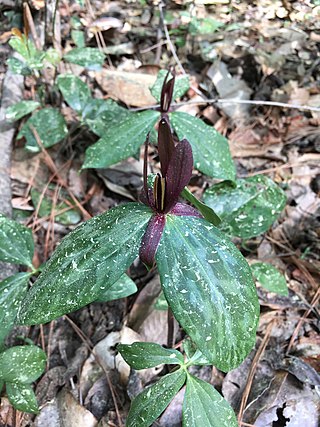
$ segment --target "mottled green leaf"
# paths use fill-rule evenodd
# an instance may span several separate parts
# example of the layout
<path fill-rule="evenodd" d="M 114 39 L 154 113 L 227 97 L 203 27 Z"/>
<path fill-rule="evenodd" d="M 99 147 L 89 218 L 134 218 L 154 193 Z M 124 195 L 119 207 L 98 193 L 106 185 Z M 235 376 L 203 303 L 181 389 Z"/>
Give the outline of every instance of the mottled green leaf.
<path fill-rule="evenodd" d="M 126 423 L 126 427 L 149 427 L 160 415 L 168 405 L 184 384 L 186 377 L 186 370 L 180 369 L 163 377 L 155 384 L 147 388 L 133 400 L 131 406 Z"/>
<path fill-rule="evenodd" d="M 27 291 L 29 279 L 31 275 L 30 273 L 18 273 L 0 282 L 0 343 L 2 343 L 14 324 L 18 311 Z"/>
<path fill-rule="evenodd" d="M 218 30 L 221 27 L 225 25 L 221 22 L 216 20 L 210 17 L 202 18 L 193 17 L 189 25 L 189 33 L 192 35 L 196 35 L 211 34 Z"/>
<path fill-rule="evenodd" d="M 24 346 L 17 346 L 9 348 L 0 354 L 0 379 L 6 382 L 17 383 L 31 383 L 39 378 L 44 371 L 46 364 L 46 356 L 42 349 L 33 345 L 28 345 Z"/>
<path fill-rule="evenodd" d="M 166 226 L 159 245 L 156 257 L 162 288 L 175 317 L 199 349 L 209 361 L 223 371 L 231 370 L 240 364 L 254 345 L 256 328 L 259 316 L 259 307 L 257 295 L 250 268 L 241 254 L 228 238 L 204 219 L 192 217 L 167 215 Z"/>
<path fill-rule="evenodd" d="M 39 412 L 37 400 L 32 388 L 30 384 L 10 383 L 6 383 L 6 390 L 8 398 L 13 407 L 18 410 L 24 412 L 37 414 Z"/>
<path fill-rule="evenodd" d="M 53 48 L 50 48 L 45 51 L 45 56 L 44 58 L 45 62 L 49 62 L 51 64 L 55 66 L 57 66 L 61 59 L 60 54 L 57 50 Z"/>
<path fill-rule="evenodd" d="M 131 295 L 137 292 L 137 287 L 132 279 L 128 275 L 124 274 L 107 290 L 100 294 L 96 302 L 106 302 L 126 297 Z"/>
<path fill-rule="evenodd" d="M 59 88 L 65 100 L 69 105 L 72 108 L 79 113 L 83 111 L 86 105 L 91 98 L 90 88 L 78 77 L 72 74 L 66 74 L 58 76 L 57 83 Z"/>
<path fill-rule="evenodd" d="M 83 168 L 106 168 L 114 164 L 131 156 L 135 155 L 140 146 L 144 143 L 147 133 L 152 129 L 159 117 L 159 113 L 155 111 L 145 111 L 141 112 L 128 114 L 124 120 L 119 121 L 109 128 L 108 133 L 96 143 L 88 148 L 86 151 L 86 156 Z"/>
<path fill-rule="evenodd" d="M 40 103 L 35 101 L 28 100 L 24 100 L 14 104 L 6 109 L 6 119 L 9 121 L 15 121 L 29 114 L 34 111 L 34 110 L 40 106 Z"/>
<path fill-rule="evenodd" d="M 85 35 L 83 31 L 79 30 L 72 30 L 71 33 L 71 37 L 74 42 L 78 48 L 84 48 L 85 46 Z"/>
<path fill-rule="evenodd" d="M 171 121 L 172 125 L 180 140 L 186 138 L 191 144 L 193 152 L 195 168 L 207 175 L 215 178 L 235 181 L 235 168 L 231 156 L 227 139 L 223 136 L 213 127 L 206 124 L 198 118 L 183 112 L 175 112 L 170 114 Z"/>
<path fill-rule="evenodd" d="M 268 291 L 276 293 L 280 295 L 288 296 L 288 290 L 285 277 L 272 265 L 268 263 L 259 262 L 251 265 L 251 270 L 253 275 L 258 282 Z"/>
<path fill-rule="evenodd" d="M 32 261 L 34 250 L 34 244 L 32 235 L 32 231 L 28 228 L 12 220 L 1 214 L 0 215 L 0 261 L 26 265 L 32 267 Z"/>
<path fill-rule="evenodd" d="M 172 99 L 174 100 L 182 96 L 189 90 L 190 86 L 189 80 L 189 76 L 185 75 L 181 75 L 177 76 L 176 75 L 174 88 L 173 95 Z M 167 74 L 167 70 L 160 70 L 158 73 L 157 79 L 153 86 L 150 89 L 151 93 L 158 103 L 160 102 L 163 83 Z M 173 76 L 170 74 L 167 81 Z"/>
<path fill-rule="evenodd" d="M 43 217 L 50 216 L 53 208 L 55 212 L 63 211 L 65 209 L 69 209 L 59 214 L 55 214 L 55 221 L 62 224 L 66 225 L 75 224 L 79 223 L 81 219 L 81 213 L 76 209 L 70 209 L 70 204 L 72 205 L 73 203 L 70 199 L 68 204 L 65 202 L 58 202 L 54 205 L 51 199 L 47 197 L 42 197 L 42 194 L 33 188 L 31 191 L 31 195 L 32 201 L 34 205 L 38 212 L 39 217 Z"/>
<path fill-rule="evenodd" d="M 32 42 L 28 40 L 26 36 L 22 33 L 21 37 L 16 36 L 12 36 L 10 39 L 9 43 L 8 43 L 11 47 L 13 49 L 20 54 L 23 58 L 28 59 L 30 54 L 29 49 L 30 46 L 32 50 L 32 48 L 31 44 L 33 44 Z"/>
<path fill-rule="evenodd" d="M 187 374 L 187 383 L 183 406 L 183 427 L 239 427 L 233 410 L 229 404 L 212 385 L 197 378 L 190 374 Z"/>
<path fill-rule="evenodd" d="M 18 135 L 19 138 L 25 137 L 27 142 L 25 147 L 30 151 L 35 152 L 41 151 L 41 149 L 38 145 L 33 132 L 30 127 L 31 124 L 36 130 L 44 147 L 46 148 L 56 144 L 62 140 L 67 134 L 68 130 L 64 119 L 58 109 L 50 108 L 44 108 L 33 114 L 23 126 Z"/>
<path fill-rule="evenodd" d="M 82 224 L 64 238 L 45 266 L 41 274 L 27 295 L 19 316 L 20 324 L 32 324 L 45 323 L 62 315 L 78 309 L 98 299 L 101 294 L 112 286 L 122 275 L 138 255 L 140 242 L 152 213 L 150 209 L 140 203 L 131 203 L 119 206 Z"/>
<path fill-rule="evenodd" d="M 116 127 L 126 119 L 131 113 L 126 109 L 120 106 L 114 101 L 110 99 L 105 100 L 99 99 L 90 99 L 82 113 L 83 120 L 90 129 L 96 134 L 101 137 L 105 136 L 109 131 L 112 127 Z"/>
<path fill-rule="evenodd" d="M 178 364 L 180 365 L 184 363 L 184 359 L 182 355 L 179 351 L 172 349 L 167 349 L 158 344 L 154 343 L 142 342 L 136 342 L 130 345 L 123 344 L 119 344 L 117 348 L 120 352 L 125 361 L 135 370 L 150 368 L 163 364 Z"/>
<path fill-rule="evenodd" d="M 10 70 L 13 74 L 18 74 L 20 75 L 27 76 L 32 74 L 32 70 L 31 69 L 27 64 L 27 63 L 20 60 L 16 58 L 12 57 L 7 60 L 7 63 Z"/>
<path fill-rule="evenodd" d="M 195 345 L 190 338 L 191 337 L 188 337 L 184 339 L 183 344 L 183 348 L 186 354 L 188 361 L 188 365 L 209 365 L 211 364 L 208 360 Z"/>
<path fill-rule="evenodd" d="M 203 203 L 194 196 L 187 187 L 185 187 L 181 194 L 181 197 L 188 201 L 196 207 L 206 220 L 216 226 L 217 226 L 221 223 L 221 219 L 219 217 L 214 211 L 213 209 Z"/>
<path fill-rule="evenodd" d="M 227 182 L 223 182 L 212 186 L 204 193 L 204 199 L 205 203 L 213 208 L 223 221 L 220 227 L 229 234 L 245 238 L 256 236 L 267 231 L 285 207 L 286 201 L 285 195 L 281 188 L 274 183 L 271 179 L 262 175 L 257 175 L 252 177 L 237 180 L 235 186 Z"/>
<path fill-rule="evenodd" d="M 64 55 L 64 59 L 69 62 L 91 69 L 95 70 L 101 68 L 104 62 L 105 56 L 98 48 L 83 47 L 79 48 L 75 48 L 70 51 Z"/>

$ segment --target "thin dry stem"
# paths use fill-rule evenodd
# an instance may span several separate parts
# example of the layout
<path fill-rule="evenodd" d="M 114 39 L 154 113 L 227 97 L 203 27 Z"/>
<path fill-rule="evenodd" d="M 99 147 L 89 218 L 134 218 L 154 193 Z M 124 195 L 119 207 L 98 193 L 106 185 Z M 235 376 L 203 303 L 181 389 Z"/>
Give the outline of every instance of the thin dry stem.
<path fill-rule="evenodd" d="M 242 421 L 243 416 L 247 403 L 252 384 L 257 367 L 260 359 L 265 350 L 266 347 L 269 341 L 270 336 L 274 323 L 276 319 L 273 319 L 268 326 L 264 337 L 253 359 L 250 369 L 246 385 L 243 393 L 238 416 L 238 421 L 240 425 L 243 424 Z"/>

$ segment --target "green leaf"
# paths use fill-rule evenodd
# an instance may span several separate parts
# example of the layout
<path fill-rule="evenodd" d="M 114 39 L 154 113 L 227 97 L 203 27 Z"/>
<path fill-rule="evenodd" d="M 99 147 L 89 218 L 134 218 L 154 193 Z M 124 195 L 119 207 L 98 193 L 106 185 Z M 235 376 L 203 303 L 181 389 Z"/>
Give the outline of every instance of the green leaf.
<path fill-rule="evenodd" d="M 182 355 L 179 351 L 172 349 L 167 349 L 158 344 L 154 343 L 142 342 L 136 342 L 130 345 L 123 344 L 119 344 L 117 347 L 125 361 L 135 370 L 150 368 L 163 364 L 178 364 L 180 365 L 184 363 L 184 359 Z"/>
<path fill-rule="evenodd" d="M 85 35 L 83 31 L 79 30 L 72 30 L 71 33 L 71 37 L 74 42 L 78 48 L 84 48 L 85 46 Z"/>
<path fill-rule="evenodd" d="M 32 235 L 32 231 L 28 228 L 12 220 L 1 214 L 0 215 L 0 261 L 11 263 L 27 265 L 32 268 L 32 261 L 34 250 L 34 244 Z"/>
<path fill-rule="evenodd" d="M 27 295 L 19 316 L 20 323 L 29 325 L 47 322 L 60 316 L 78 309 L 98 299 L 102 292 L 107 291 L 122 275 L 138 255 L 140 246 L 140 242 L 152 213 L 150 209 L 140 203 L 131 203 L 119 206 L 82 224 L 64 238 L 52 256 L 46 264 L 41 274 Z"/>
<path fill-rule="evenodd" d="M 137 292 L 137 288 L 134 281 L 127 275 L 123 274 L 109 289 L 100 294 L 96 302 L 106 302 L 126 297 L 131 295 Z"/>
<path fill-rule="evenodd" d="M 35 413 L 35 414 L 39 413 L 38 404 L 34 393 L 32 388 L 30 384 L 10 383 L 6 383 L 6 390 L 8 398 L 10 402 L 13 406 L 17 410 L 29 413 Z"/>
<path fill-rule="evenodd" d="M 105 56 L 98 48 L 83 47 L 73 49 L 64 55 L 64 59 L 69 62 L 88 68 L 92 70 L 100 69 L 104 62 Z"/>
<path fill-rule="evenodd" d="M 272 265 L 268 263 L 259 262 L 251 265 L 251 270 L 253 275 L 258 282 L 268 291 L 276 293 L 280 295 L 287 296 L 289 295 L 285 277 Z"/>
<path fill-rule="evenodd" d="M 41 141 L 45 148 L 55 145 L 63 139 L 68 133 L 67 127 L 64 119 L 58 109 L 50 108 L 44 108 L 34 113 L 23 126 L 18 135 L 19 138 L 25 137 L 27 141 L 26 149 L 33 152 L 38 152 L 42 150 L 38 145 L 30 126 L 31 124 L 36 129 Z"/>
<path fill-rule="evenodd" d="M 110 128 L 117 126 L 128 117 L 131 113 L 126 109 L 120 106 L 114 101 L 110 99 L 105 100 L 99 99 L 90 99 L 82 113 L 82 117 L 87 126 L 96 134 L 101 137 L 107 134 Z"/>
<path fill-rule="evenodd" d="M 251 271 L 246 261 L 234 245 L 217 229 L 204 219 L 192 217 L 167 215 L 166 225 L 156 255 L 156 259 L 163 291 L 175 317 L 199 349 L 209 361 L 223 371 L 231 370 L 240 364 L 254 345 L 256 328 L 259 316 L 259 306 L 255 286 L 252 279 Z"/>
<path fill-rule="evenodd" d="M 61 59 L 60 54 L 57 50 L 53 48 L 50 48 L 46 50 L 44 60 L 55 66 L 57 66 Z"/>
<path fill-rule="evenodd" d="M 40 106 L 40 103 L 35 101 L 31 101 L 24 100 L 26 101 L 21 101 L 11 106 L 6 109 L 6 119 L 11 122 L 18 120 L 34 111 L 34 110 Z"/>
<path fill-rule="evenodd" d="M 188 201 L 196 207 L 206 220 L 216 226 L 217 226 L 221 223 L 221 219 L 219 217 L 214 211 L 213 209 L 203 203 L 195 197 L 187 187 L 185 187 L 181 194 L 181 197 Z"/>
<path fill-rule="evenodd" d="M 7 61 L 8 66 L 10 70 L 13 74 L 17 74 L 25 76 L 31 75 L 32 73 L 32 71 L 28 65 L 24 62 L 18 59 L 13 57 L 14 58 L 9 58 Z"/>
<path fill-rule="evenodd" d="M 44 371 L 46 364 L 46 356 L 42 349 L 33 345 L 29 345 L 25 346 L 17 346 L 9 348 L 0 354 L 0 379 L 6 382 L 17 383 L 31 383 L 39 378 Z"/>
<path fill-rule="evenodd" d="M 54 206 L 52 200 L 47 197 L 42 197 L 42 194 L 33 188 L 31 191 L 31 197 L 34 207 L 38 209 L 38 213 L 39 217 L 43 217 L 50 216 L 53 209 L 57 212 L 61 211 L 68 208 L 68 210 L 59 214 L 55 214 L 55 221 L 62 224 L 66 225 L 75 224 L 79 223 L 81 219 L 81 215 L 78 210 L 74 209 L 70 209 L 70 206 L 74 204 L 68 197 L 69 203 L 68 205 L 66 202 L 59 202 Z"/>
<path fill-rule="evenodd" d="M 86 105 L 91 98 L 90 88 L 78 77 L 72 74 L 66 74 L 58 76 L 57 83 L 59 88 L 65 100 L 69 105 L 72 108 L 79 113 L 83 111 Z"/>
<path fill-rule="evenodd" d="M 216 20 L 209 17 L 200 19 L 195 17 L 193 17 L 189 25 L 189 33 L 192 35 L 196 35 L 211 34 L 218 30 L 221 27 L 225 25 L 221 22 Z"/>
<path fill-rule="evenodd" d="M 184 384 L 186 377 L 186 370 L 180 369 L 163 377 L 155 384 L 147 388 L 133 400 L 131 406 L 126 423 L 126 427 L 149 427 L 161 414 Z"/>
<path fill-rule="evenodd" d="M 233 410 L 229 404 L 218 392 L 213 386 L 197 378 L 190 374 L 187 374 L 187 383 L 183 406 L 183 427 L 239 427 Z"/>
<path fill-rule="evenodd" d="M 18 273 L 0 282 L 0 344 L 2 343 L 14 324 L 18 311 L 23 300 L 27 292 L 28 284 L 31 274 L 29 273 Z"/>
<path fill-rule="evenodd" d="M 204 194 L 204 200 L 206 204 L 214 208 L 223 221 L 220 227 L 229 234 L 245 238 L 256 236 L 267 231 L 285 207 L 286 201 L 285 195 L 281 188 L 274 183 L 271 179 L 262 175 L 257 175 L 252 177 L 236 180 L 236 187 L 227 182 L 223 182 L 210 187 Z"/>
<path fill-rule="evenodd" d="M 131 156 L 135 155 L 140 146 L 144 143 L 147 133 L 153 128 L 159 117 L 159 113 L 155 111 L 142 111 L 144 112 L 130 113 L 124 120 L 118 121 L 114 125 L 109 127 L 107 134 L 96 143 L 88 148 L 86 151 L 86 156 L 83 168 L 106 168 Z"/>
<path fill-rule="evenodd" d="M 203 121 L 184 112 L 175 112 L 170 114 L 172 125 L 180 140 L 186 138 L 192 146 L 194 159 L 195 168 L 207 175 L 215 178 L 235 181 L 235 168 L 231 156 L 227 139 L 220 134 L 214 127 L 206 125 Z"/>
<path fill-rule="evenodd" d="M 200 350 L 196 348 L 196 347 L 190 338 L 191 337 L 188 337 L 184 339 L 183 344 L 183 348 L 186 354 L 188 361 L 187 360 L 188 365 L 210 365 L 210 363 L 206 357 L 202 354 Z"/>
<path fill-rule="evenodd" d="M 185 75 L 180 76 L 176 76 L 174 88 L 173 95 L 172 99 L 175 100 L 181 97 L 189 90 L 190 86 L 189 80 L 189 76 Z M 160 102 L 163 83 L 167 74 L 167 70 L 160 70 L 158 73 L 157 79 L 153 86 L 150 89 L 152 96 L 157 100 L 155 101 Z M 168 80 L 172 77 L 171 73 Z"/>
<path fill-rule="evenodd" d="M 30 55 L 29 49 L 29 42 L 27 38 L 23 33 L 21 36 L 22 37 L 18 37 L 12 36 L 8 44 L 25 59 L 28 59 Z M 32 44 L 31 40 L 30 43 Z"/>

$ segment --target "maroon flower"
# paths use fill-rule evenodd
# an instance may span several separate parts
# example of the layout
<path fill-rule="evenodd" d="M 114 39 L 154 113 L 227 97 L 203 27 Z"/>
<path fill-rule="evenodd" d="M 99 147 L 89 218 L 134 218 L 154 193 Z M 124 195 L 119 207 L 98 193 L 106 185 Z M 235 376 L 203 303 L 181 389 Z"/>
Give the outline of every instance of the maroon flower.
<path fill-rule="evenodd" d="M 161 113 L 166 113 L 169 111 L 173 95 L 174 86 L 175 82 L 175 75 L 174 71 L 171 71 L 171 73 L 173 77 L 168 81 L 169 75 L 170 75 L 170 71 L 169 71 L 168 71 L 164 80 L 162 87 L 160 102 L 160 109 Z"/>
<path fill-rule="evenodd" d="M 144 188 L 141 197 L 141 201 L 149 206 L 155 212 L 149 222 L 145 233 L 142 239 L 140 250 L 140 258 L 147 266 L 152 266 L 154 262 L 154 258 L 165 226 L 166 218 L 166 214 L 202 217 L 200 213 L 192 207 L 184 203 L 178 202 L 179 197 L 184 187 L 188 184 L 192 174 L 193 162 L 193 158 L 191 146 L 188 141 L 184 139 L 175 145 L 168 119 L 164 115 L 159 123 L 158 136 L 158 150 L 160 161 L 161 175 L 159 172 L 154 179 L 153 188 L 148 187 L 147 176 L 147 161 L 148 137 L 145 145 L 144 166 Z"/>

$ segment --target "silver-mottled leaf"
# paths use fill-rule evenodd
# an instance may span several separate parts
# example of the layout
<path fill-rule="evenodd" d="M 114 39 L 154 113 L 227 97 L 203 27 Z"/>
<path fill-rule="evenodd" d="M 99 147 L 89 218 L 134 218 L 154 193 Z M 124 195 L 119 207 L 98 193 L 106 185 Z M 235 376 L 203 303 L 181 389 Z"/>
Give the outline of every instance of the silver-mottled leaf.
<path fill-rule="evenodd" d="M 96 302 L 106 302 L 126 297 L 131 295 L 137 292 L 137 287 L 134 281 L 127 275 L 123 274 L 109 289 L 100 294 Z"/>
<path fill-rule="evenodd" d="M 46 354 L 39 347 L 32 345 L 27 345 L 25 346 L 15 346 L 8 349 L 1 353 L 0 354 L 0 379 L 6 382 L 17 383 L 31 383 L 39 378 L 44 371 L 46 364 Z"/>
<path fill-rule="evenodd" d="M 187 383 L 183 406 L 183 427 L 239 427 L 233 410 L 229 404 L 218 392 L 213 386 L 189 374 L 187 376 Z"/>
<path fill-rule="evenodd" d="M 198 170 L 211 177 L 235 181 L 235 167 L 231 156 L 227 139 L 223 136 L 213 127 L 206 124 L 198 118 L 183 112 L 175 112 L 170 114 L 172 125 L 180 140 L 184 138 L 188 140 L 192 147 L 194 159 L 194 165 Z"/>
<path fill-rule="evenodd" d="M 32 267 L 32 261 L 34 250 L 34 244 L 32 235 L 32 231 L 28 228 L 12 220 L 1 214 L 0 215 L 0 261 L 26 265 Z"/>
<path fill-rule="evenodd" d="M 144 342 L 136 342 L 130 345 L 122 344 L 118 345 L 117 349 L 119 350 L 122 356 L 125 360 L 133 369 L 137 370 L 155 367 L 161 364 L 178 364 L 180 365 L 184 363 L 184 359 L 182 355 L 179 351 L 172 349 L 167 349 L 158 344 L 154 343 Z"/>
<path fill-rule="evenodd" d="M 10 402 L 14 408 L 20 411 L 24 412 L 37 414 L 39 412 L 37 400 L 31 385 L 27 384 L 15 383 L 6 383 L 6 391 Z"/>
<path fill-rule="evenodd" d="M 126 427 L 149 427 L 160 415 L 168 405 L 183 385 L 186 378 L 186 370 L 180 369 L 163 377 L 155 384 L 147 388 L 133 400 L 131 406 L 126 423 Z"/>
<path fill-rule="evenodd" d="M 138 255 L 140 242 L 152 213 L 150 209 L 140 203 L 131 203 L 119 206 L 82 224 L 63 239 L 50 259 L 39 277 L 28 293 L 19 315 L 19 323 L 24 324 L 32 324 L 45 323 L 62 315 L 78 309 L 98 299 L 101 294 L 112 286 L 122 275 Z"/>
<path fill-rule="evenodd" d="M 93 145 L 86 150 L 86 156 L 83 168 L 106 168 L 109 166 L 136 154 L 139 148 L 145 141 L 147 133 L 152 129 L 159 117 L 159 113 L 155 111 L 145 111 L 137 113 L 129 113 L 123 120 L 115 122 L 113 126 L 110 127 L 106 135 Z"/>
<path fill-rule="evenodd" d="M 271 292 L 274 292 L 280 295 L 288 296 L 288 290 L 285 277 L 272 265 L 268 263 L 259 262 L 251 265 L 251 270 L 253 275 L 260 284 L 267 290 Z"/>
<path fill-rule="evenodd" d="M 255 287 L 250 269 L 246 261 L 231 241 L 212 225 L 203 219 L 192 217 L 182 217 L 167 215 L 166 226 L 160 242 L 156 257 L 161 283 L 167 300 L 175 317 L 200 350 L 210 362 L 223 371 L 231 370 L 240 364 L 254 345 L 256 329 L 259 316 L 259 305 Z"/>
<path fill-rule="evenodd" d="M 206 204 L 213 208 L 223 221 L 219 227 L 228 233 L 228 234 L 245 238 L 256 236 L 267 231 L 280 214 L 284 208 L 286 203 L 286 197 L 282 189 L 269 178 L 262 175 L 256 175 L 256 176 L 240 179 L 233 185 L 228 182 L 223 182 L 214 185 L 204 192 L 204 200 Z"/>

